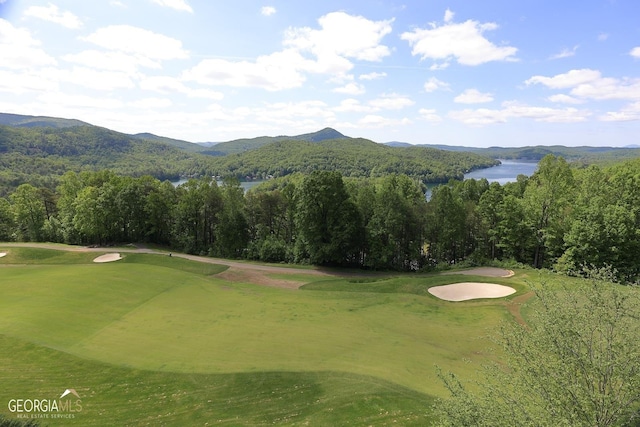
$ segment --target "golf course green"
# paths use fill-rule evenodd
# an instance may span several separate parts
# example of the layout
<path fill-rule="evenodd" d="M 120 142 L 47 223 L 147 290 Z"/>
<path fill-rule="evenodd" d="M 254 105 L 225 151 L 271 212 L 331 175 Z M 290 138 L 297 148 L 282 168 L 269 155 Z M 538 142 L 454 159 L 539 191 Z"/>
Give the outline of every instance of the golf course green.
<path fill-rule="evenodd" d="M 65 389 L 74 389 L 80 397 L 82 409 L 63 419 L 46 417 L 42 425 L 408 425 L 430 425 L 433 400 L 447 395 L 436 375 L 435 365 L 472 377 L 479 362 L 500 357 L 488 338 L 501 321 L 514 321 L 518 299 L 528 292 L 520 273 L 508 278 L 461 275 L 348 275 L 304 269 L 259 270 L 253 275 L 232 275 L 227 266 L 194 261 L 175 256 L 122 251 L 122 260 L 97 264 L 92 260 L 111 251 L 73 251 L 0 245 L 0 300 L 0 414 L 10 419 L 18 416 L 7 407 L 10 399 L 57 399 Z M 454 303 L 440 300 L 427 292 L 428 287 L 467 281 L 496 283 L 513 287 L 518 291 L 508 297 Z M 301 286 L 276 286 L 279 280 Z"/>

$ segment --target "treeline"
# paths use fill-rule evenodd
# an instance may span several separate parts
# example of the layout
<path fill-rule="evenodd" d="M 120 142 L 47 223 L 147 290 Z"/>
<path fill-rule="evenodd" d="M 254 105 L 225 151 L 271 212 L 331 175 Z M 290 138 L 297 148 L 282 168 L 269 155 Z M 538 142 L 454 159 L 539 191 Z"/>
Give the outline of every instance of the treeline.
<path fill-rule="evenodd" d="M 516 182 L 502 185 L 481 180 L 456 181 L 436 187 L 427 201 L 421 182 L 402 174 L 378 178 L 345 178 L 336 171 L 317 171 L 306 175 L 296 174 L 244 193 L 237 180 L 229 180 L 220 185 L 209 179 L 191 180 L 179 187 L 147 176 L 138 178 L 120 176 L 108 171 L 64 174 L 55 192 L 23 184 L 7 198 L 0 198 L 0 240 L 50 241 L 77 244 L 103 244 L 129 242 L 145 242 L 163 244 L 190 253 L 267 261 L 358 267 L 371 269 L 416 270 L 467 262 L 479 264 L 492 260 L 511 260 L 537 267 L 554 268 L 568 273 L 581 271 L 583 266 L 613 266 L 622 281 L 637 281 L 640 271 L 640 160 L 628 162 L 604 169 L 597 166 L 574 170 L 561 158 L 547 156 L 540 162 L 538 171 L 530 178 L 521 175 Z"/>
<path fill-rule="evenodd" d="M 245 152 L 215 158 L 213 165 L 214 174 L 221 176 L 234 176 L 242 181 L 247 177 L 263 179 L 268 176 L 279 177 L 298 172 L 306 174 L 319 170 L 336 171 L 347 177 L 381 177 L 390 174 L 405 174 L 426 183 L 445 183 L 452 179 L 462 179 L 465 173 L 475 169 L 498 165 L 500 163 L 492 158 L 473 153 L 448 151 L 424 147 L 391 147 L 360 138 L 342 138 L 312 142 L 297 140 L 286 140 L 276 141 Z"/>

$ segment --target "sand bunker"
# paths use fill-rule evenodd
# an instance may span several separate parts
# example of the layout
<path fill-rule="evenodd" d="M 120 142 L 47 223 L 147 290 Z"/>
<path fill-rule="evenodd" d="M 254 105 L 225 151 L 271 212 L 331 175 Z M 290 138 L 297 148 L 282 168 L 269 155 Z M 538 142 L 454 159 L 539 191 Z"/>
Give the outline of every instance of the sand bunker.
<path fill-rule="evenodd" d="M 122 259 L 122 258 L 119 253 L 112 253 L 108 254 L 105 254 L 97 257 L 92 261 L 98 263 L 102 263 L 116 261 Z"/>
<path fill-rule="evenodd" d="M 465 301 L 474 299 L 491 298 L 501 298 L 512 294 L 517 291 L 510 287 L 496 284 L 472 282 L 464 282 L 455 284 L 432 287 L 428 289 L 429 293 L 441 299 L 449 301 Z"/>
<path fill-rule="evenodd" d="M 5 252 L 0 252 L 0 258 L 1 258 L 7 255 L 7 253 Z"/>

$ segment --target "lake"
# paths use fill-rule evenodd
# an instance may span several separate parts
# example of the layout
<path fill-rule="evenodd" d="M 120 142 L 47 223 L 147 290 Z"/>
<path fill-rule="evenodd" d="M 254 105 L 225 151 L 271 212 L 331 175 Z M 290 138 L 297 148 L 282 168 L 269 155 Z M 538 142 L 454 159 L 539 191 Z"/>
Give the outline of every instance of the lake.
<path fill-rule="evenodd" d="M 479 169 L 464 175 L 464 179 L 480 179 L 485 178 L 490 182 L 497 182 L 503 185 L 509 182 L 515 182 L 519 174 L 530 176 L 534 173 L 537 168 L 538 162 L 531 161 L 501 160 L 501 165 L 483 169 Z M 246 191 L 255 186 L 265 182 L 260 180 L 250 181 L 241 182 L 240 186 Z M 187 179 L 183 179 L 171 183 L 175 186 L 185 183 Z M 430 189 L 438 184 L 431 184 L 427 186 Z M 222 185 L 222 182 L 218 182 L 218 185 Z"/>
<path fill-rule="evenodd" d="M 475 179 L 477 180 L 485 178 L 490 182 L 497 182 L 503 185 L 509 182 L 517 182 L 517 176 L 521 174 L 523 175 L 530 176 L 536 171 L 539 162 L 529 161 L 507 160 L 499 160 L 503 163 L 497 166 L 476 170 L 464 175 L 464 179 Z"/>
<path fill-rule="evenodd" d="M 240 187 L 244 189 L 245 192 L 253 187 L 258 185 L 264 182 L 265 181 L 259 180 L 255 180 L 257 181 L 246 181 L 240 182 Z M 172 184 L 176 187 L 187 182 L 189 180 L 187 179 L 181 179 L 178 181 L 172 181 Z M 217 181 L 217 183 L 220 187 L 223 184 L 222 181 Z"/>

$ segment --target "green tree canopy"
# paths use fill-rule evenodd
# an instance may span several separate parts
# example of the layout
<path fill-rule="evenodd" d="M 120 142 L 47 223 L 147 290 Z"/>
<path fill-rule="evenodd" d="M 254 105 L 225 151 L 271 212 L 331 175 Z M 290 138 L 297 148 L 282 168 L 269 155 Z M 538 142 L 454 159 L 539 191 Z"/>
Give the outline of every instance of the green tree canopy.
<path fill-rule="evenodd" d="M 452 395 L 451 399 L 441 401 L 437 408 L 442 414 L 442 426 L 582 426 L 586 427 L 627 426 L 637 416 L 640 403 L 640 292 L 637 288 L 624 287 L 602 279 L 602 272 L 596 272 L 590 280 L 553 290 L 543 287 L 536 289 L 537 299 L 534 311 L 526 326 L 514 323 L 505 324 L 498 339 L 504 350 L 504 366 L 496 364 L 483 368 L 481 381 L 475 384 L 476 391 L 471 391 L 452 374 L 441 375 Z"/>

